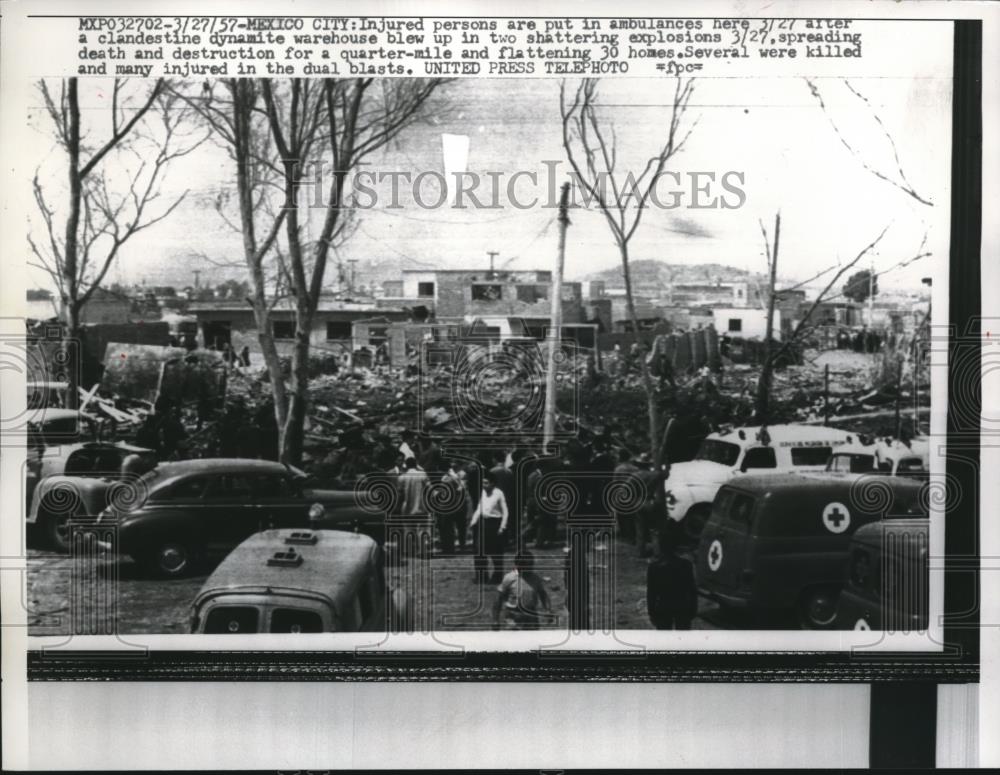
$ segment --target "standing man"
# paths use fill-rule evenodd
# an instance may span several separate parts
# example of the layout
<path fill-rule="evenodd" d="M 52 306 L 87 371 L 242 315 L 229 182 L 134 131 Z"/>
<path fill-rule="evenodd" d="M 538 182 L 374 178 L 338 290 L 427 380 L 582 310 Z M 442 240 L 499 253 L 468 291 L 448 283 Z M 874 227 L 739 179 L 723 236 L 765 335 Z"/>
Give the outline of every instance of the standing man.
<path fill-rule="evenodd" d="M 647 570 L 647 610 L 650 620 L 656 629 L 689 630 L 697 611 L 697 592 L 692 561 L 679 554 L 681 528 L 677 522 L 668 519 L 659 533 L 659 555 L 649 563 Z"/>
<path fill-rule="evenodd" d="M 632 455 L 628 450 L 623 448 L 619 452 L 617 465 L 614 470 L 614 481 L 626 482 L 639 473 L 639 469 L 632 461 Z M 620 535 L 624 538 L 635 540 L 638 534 L 636 528 L 636 516 L 632 514 L 619 512 L 615 515 Z"/>
<path fill-rule="evenodd" d="M 416 443 L 416 437 L 413 431 L 405 430 L 401 434 L 401 442 L 398 447 L 398 451 L 403 457 L 404 461 L 409 458 L 416 459 L 417 455 L 413 447 Z"/>
<path fill-rule="evenodd" d="M 494 464 L 489 471 L 496 487 L 503 493 L 511 521 L 515 527 L 519 524 L 520 518 L 516 496 L 517 485 L 515 475 L 508 466 L 507 461 L 509 452 L 505 450 L 497 450 L 494 454 Z M 505 535 L 504 541 L 510 540 L 509 533 Z"/>
<path fill-rule="evenodd" d="M 483 488 L 478 505 L 472 515 L 469 527 L 470 531 L 474 531 L 481 518 L 483 523 L 479 556 L 475 559 L 476 570 L 473 583 L 483 583 L 488 565 L 492 561 L 493 571 L 488 583 L 500 583 L 503 576 L 504 541 L 509 518 L 507 503 L 503 491 L 499 488 L 491 472 L 483 477 Z"/>
<path fill-rule="evenodd" d="M 648 545 L 650 540 L 651 530 L 660 530 L 665 517 L 665 513 L 660 513 L 660 506 L 657 500 L 657 489 L 662 486 L 661 474 L 655 470 L 651 456 L 647 453 L 642 453 L 638 460 L 638 477 L 642 483 L 642 504 L 636 515 L 636 533 L 635 544 L 640 558 L 647 558 L 650 554 Z"/>
<path fill-rule="evenodd" d="M 448 471 L 442 476 L 442 483 L 450 489 L 454 494 L 447 499 L 449 505 L 454 504 L 448 511 L 442 512 L 437 515 L 438 530 L 442 553 L 448 554 L 464 551 L 470 502 L 466 486 L 466 475 L 460 460 L 453 460 Z"/>
<path fill-rule="evenodd" d="M 406 459 L 404 472 L 399 476 L 398 482 L 402 507 L 401 514 L 406 515 L 427 515 L 428 513 L 425 503 L 425 494 L 429 483 L 429 479 L 426 473 L 418 468 L 416 459 L 412 457 Z"/>

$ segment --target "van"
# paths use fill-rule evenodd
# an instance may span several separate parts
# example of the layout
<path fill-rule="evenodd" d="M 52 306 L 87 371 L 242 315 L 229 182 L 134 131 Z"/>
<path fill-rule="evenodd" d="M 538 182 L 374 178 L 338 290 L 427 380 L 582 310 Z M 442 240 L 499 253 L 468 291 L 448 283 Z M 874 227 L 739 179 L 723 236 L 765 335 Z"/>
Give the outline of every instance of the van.
<path fill-rule="evenodd" d="M 205 582 L 191 607 L 190 632 L 208 634 L 299 633 L 386 631 L 390 625 L 405 617 L 406 605 L 402 595 L 394 591 L 388 604 L 382 550 L 372 538 L 361 534 L 334 530 L 304 530 L 285 529 L 263 531 L 248 538 L 229 554 Z"/>
<path fill-rule="evenodd" d="M 669 517 L 683 524 L 688 535 L 696 540 L 708 518 L 713 500 L 722 485 L 739 475 L 770 474 L 783 472 L 824 470 L 835 449 L 856 441 L 856 435 L 839 429 L 808 425 L 786 424 L 773 426 L 740 428 L 724 433 L 713 433 L 703 440 L 694 460 L 672 464 L 665 482 L 666 502 Z"/>
<path fill-rule="evenodd" d="M 824 473 L 737 477 L 719 489 L 698 545 L 695 561 L 696 578 L 700 594 L 727 607 L 749 609 L 758 613 L 780 610 L 794 610 L 803 628 L 828 629 L 835 624 L 839 594 L 844 585 L 851 537 L 860 526 L 896 518 L 927 518 L 925 500 L 921 496 L 922 484 L 911 479 L 873 475 L 830 474 Z"/>
<path fill-rule="evenodd" d="M 846 585 L 838 601 L 837 629 L 880 630 L 892 632 L 926 631 L 929 619 L 928 521 L 900 519 L 863 526 L 854 534 L 850 546 Z"/>

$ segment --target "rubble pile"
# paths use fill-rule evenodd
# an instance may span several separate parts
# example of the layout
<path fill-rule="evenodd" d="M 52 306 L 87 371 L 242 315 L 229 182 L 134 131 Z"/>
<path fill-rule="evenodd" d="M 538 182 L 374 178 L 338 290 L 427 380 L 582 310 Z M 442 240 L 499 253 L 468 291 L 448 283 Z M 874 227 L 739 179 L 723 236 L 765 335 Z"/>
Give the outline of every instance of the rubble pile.
<path fill-rule="evenodd" d="M 489 357 L 457 367 L 448 363 L 421 369 L 416 362 L 404 368 L 383 365 L 317 369 L 311 378 L 304 441 L 304 467 L 329 479 L 391 466 L 400 434 L 407 429 L 441 440 L 501 428 L 520 433 L 523 444 L 540 442 L 544 396 L 544 367 L 536 360 Z M 772 378 L 770 422 L 822 423 L 828 414 L 831 423 L 874 435 L 896 432 L 895 405 L 913 413 L 911 384 L 877 386 L 873 381 L 881 366 L 876 357 L 847 351 L 805 351 L 802 363 L 776 369 Z M 648 405 L 640 364 L 634 352 L 602 352 L 600 369 L 593 354 L 562 355 L 557 373 L 557 431 L 601 435 L 636 453 L 648 450 Z M 176 408 L 174 457 L 277 457 L 278 438 L 269 378 L 265 369 L 233 366 L 226 369 L 224 401 L 200 401 L 196 389 L 173 390 L 188 397 Z M 655 397 L 661 421 L 674 420 L 666 453 L 671 460 L 688 459 L 704 435 L 720 428 L 753 424 L 759 366 L 722 360 L 720 369 L 654 374 Z M 88 408 L 102 412 L 141 436 L 154 406 L 148 401 L 128 404 L 102 390 L 90 396 Z M 918 385 L 921 406 L 929 406 L 929 386 Z"/>

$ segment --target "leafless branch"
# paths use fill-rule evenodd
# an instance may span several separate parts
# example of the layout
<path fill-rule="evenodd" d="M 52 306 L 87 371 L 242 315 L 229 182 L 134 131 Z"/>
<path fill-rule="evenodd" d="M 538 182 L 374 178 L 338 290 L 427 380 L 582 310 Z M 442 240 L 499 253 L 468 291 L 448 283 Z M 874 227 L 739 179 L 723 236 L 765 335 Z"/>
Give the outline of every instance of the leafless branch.
<path fill-rule="evenodd" d="M 917 193 L 905 176 L 895 142 L 884 123 L 868 99 L 861 94 L 844 78 L 844 82 L 852 94 L 865 103 L 874 119 L 889 142 L 896 162 L 899 180 L 894 179 L 866 162 L 862 156 L 848 141 L 841 131 L 829 110 L 816 84 L 810 78 L 804 78 L 812 94 L 817 100 L 823 112 L 841 143 L 859 162 L 865 169 L 880 179 L 894 186 L 922 204 L 933 207 L 933 202 Z"/>

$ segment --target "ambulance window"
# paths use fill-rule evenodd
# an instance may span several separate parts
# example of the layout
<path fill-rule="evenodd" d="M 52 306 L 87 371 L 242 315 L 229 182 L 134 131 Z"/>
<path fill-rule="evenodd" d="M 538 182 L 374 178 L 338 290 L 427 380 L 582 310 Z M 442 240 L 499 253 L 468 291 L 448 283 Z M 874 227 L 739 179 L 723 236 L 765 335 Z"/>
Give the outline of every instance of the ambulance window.
<path fill-rule="evenodd" d="M 718 493 L 713 504 L 713 511 L 719 518 L 726 516 L 729 512 L 729 507 L 735 492 L 726 488 L 721 488 Z"/>
<path fill-rule="evenodd" d="M 791 456 L 792 464 L 798 466 L 822 466 L 826 464 L 832 453 L 832 448 L 828 446 L 811 446 L 809 447 L 793 447 L 791 450 Z"/>
<path fill-rule="evenodd" d="M 258 609 L 252 607 L 230 606 L 218 606 L 211 609 L 206 619 L 204 634 L 236 634 L 257 633 Z"/>
<path fill-rule="evenodd" d="M 322 619 L 318 613 L 302 609 L 288 608 L 277 608 L 272 611 L 270 633 L 318 633 L 323 631 Z"/>
<path fill-rule="evenodd" d="M 832 456 L 828 465 L 828 470 L 833 471 L 847 473 L 867 473 L 872 471 L 874 467 L 874 459 L 871 455 L 861 454 L 840 453 Z"/>
<path fill-rule="evenodd" d="M 701 460 L 706 460 L 728 466 L 734 465 L 739 456 L 740 451 L 740 447 L 735 444 L 714 439 L 707 439 L 702 442 L 694 459 Z"/>
<path fill-rule="evenodd" d="M 728 510 L 728 516 L 731 521 L 747 526 L 750 525 L 755 502 L 754 498 L 748 495 L 741 493 L 736 493 Z"/>
<path fill-rule="evenodd" d="M 775 452 L 772 447 L 756 447 L 747 449 L 742 466 L 743 470 L 752 469 L 777 468 Z"/>

